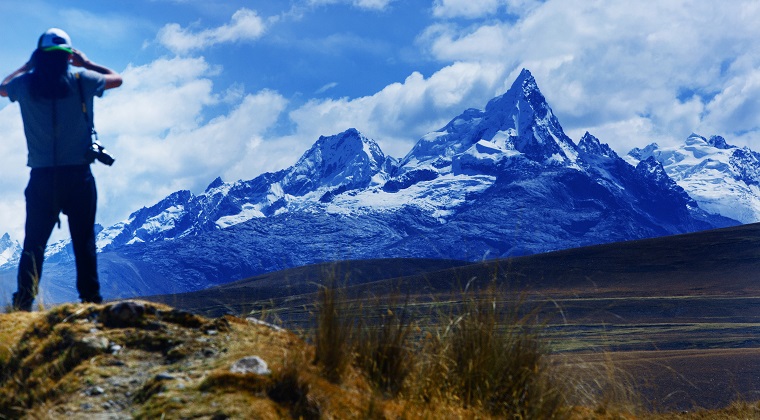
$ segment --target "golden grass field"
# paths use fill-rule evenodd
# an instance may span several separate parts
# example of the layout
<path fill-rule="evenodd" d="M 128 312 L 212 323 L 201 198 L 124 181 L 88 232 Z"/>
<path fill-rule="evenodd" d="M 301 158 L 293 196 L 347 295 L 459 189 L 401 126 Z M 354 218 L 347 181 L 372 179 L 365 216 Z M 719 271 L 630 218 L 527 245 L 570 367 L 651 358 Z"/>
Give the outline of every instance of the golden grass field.
<path fill-rule="evenodd" d="M 124 302 L 109 302 L 103 305 L 64 305 L 35 312 L 0 314 L 0 418 L 333 418 L 337 419 L 430 418 L 713 419 L 760 418 L 760 305 L 760 224 L 685 235 L 576 249 L 526 257 L 473 263 L 403 260 L 354 261 L 323 264 L 259 276 L 204 291 L 178 295 L 148 297 L 134 303 L 143 308 L 135 319 L 116 322 L 110 312 Z M 243 357 L 259 355 L 271 369 L 270 374 L 236 373 L 230 368 Z M 270 322 L 269 326 L 252 321 L 250 317 Z"/>

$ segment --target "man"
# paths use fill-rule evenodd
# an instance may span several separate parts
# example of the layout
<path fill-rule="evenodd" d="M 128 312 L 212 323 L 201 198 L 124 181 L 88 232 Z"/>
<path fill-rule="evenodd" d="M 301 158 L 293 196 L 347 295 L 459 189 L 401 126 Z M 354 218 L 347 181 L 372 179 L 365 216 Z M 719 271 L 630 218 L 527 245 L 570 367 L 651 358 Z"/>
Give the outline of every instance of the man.
<path fill-rule="evenodd" d="M 45 247 L 61 212 L 67 215 L 76 262 L 78 291 L 81 301 L 98 303 L 102 301 L 97 269 L 94 227 L 97 195 L 95 182 L 89 167 L 93 157 L 88 153 L 92 145 L 92 106 L 94 96 L 102 96 L 104 90 L 119 87 L 122 83 L 122 77 L 112 70 L 92 62 L 81 52 L 72 47 L 70 37 L 61 29 L 51 28 L 39 37 L 37 48 L 28 62 L 4 79 L 0 85 L 0 95 L 20 104 L 28 151 L 27 165 L 31 168 L 29 183 L 25 191 L 26 210 L 25 238 L 19 267 L 17 292 L 13 296 L 13 306 L 15 310 L 31 311 L 32 304 L 37 294 Z M 72 72 L 72 67 L 82 68 L 82 71 Z"/>

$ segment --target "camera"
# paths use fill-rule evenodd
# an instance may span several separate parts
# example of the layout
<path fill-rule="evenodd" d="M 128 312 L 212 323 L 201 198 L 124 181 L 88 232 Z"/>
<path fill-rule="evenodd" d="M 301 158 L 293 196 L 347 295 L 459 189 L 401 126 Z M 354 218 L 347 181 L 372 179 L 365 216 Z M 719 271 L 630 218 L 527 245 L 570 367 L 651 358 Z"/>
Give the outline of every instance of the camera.
<path fill-rule="evenodd" d="M 114 163 L 115 159 L 113 156 L 111 156 L 99 142 L 96 141 L 92 143 L 91 148 L 87 150 L 86 156 L 88 160 L 92 163 L 96 159 L 105 165 L 110 166 Z"/>

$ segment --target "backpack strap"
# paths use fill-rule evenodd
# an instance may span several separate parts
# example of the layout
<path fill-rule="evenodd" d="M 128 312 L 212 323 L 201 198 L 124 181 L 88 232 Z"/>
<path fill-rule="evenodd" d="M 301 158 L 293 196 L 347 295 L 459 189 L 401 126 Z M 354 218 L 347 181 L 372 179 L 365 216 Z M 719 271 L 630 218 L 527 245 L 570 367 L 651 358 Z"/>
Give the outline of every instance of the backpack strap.
<path fill-rule="evenodd" d="M 98 138 L 97 132 L 94 127 L 94 122 L 89 114 L 84 96 L 82 83 L 79 72 L 75 72 L 74 75 L 77 81 L 79 94 L 83 113 L 85 120 L 89 129 L 90 127 L 91 134 L 97 142 Z"/>

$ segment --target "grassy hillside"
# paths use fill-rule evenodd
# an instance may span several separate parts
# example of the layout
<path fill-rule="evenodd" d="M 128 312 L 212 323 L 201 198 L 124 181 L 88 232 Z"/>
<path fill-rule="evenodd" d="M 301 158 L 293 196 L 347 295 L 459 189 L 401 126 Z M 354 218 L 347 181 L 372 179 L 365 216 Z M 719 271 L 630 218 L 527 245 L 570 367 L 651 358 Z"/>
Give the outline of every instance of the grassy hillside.
<path fill-rule="evenodd" d="M 426 327 L 406 317 L 395 301 L 369 309 L 367 314 L 384 305 L 381 323 L 369 324 L 346 313 L 353 304 L 341 291 L 328 286 L 321 289 L 314 305 L 315 331 L 306 338 L 258 320 L 228 316 L 210 319 L 154 303 L 137 301 L 117 302 L 104 305 L 65 305 L 41 312 L 0 314 L 0 418 L 57 419 L 127 418 L 272 419 L 296 418 L 385 419 L 555 418 L 562 419 L 708 419 L 758 418 L 759 404 L 737 403 L 720 410 L 656 414 L 642 403 L 633 378 L 623 365 L 642 366 L 634 357 L 626 360 L 599 353 L 592 358 L 550 351 L 535 318 L 502 307 L 494 289 L 468 294 L 461 311 L 442 315 L 440 325 Z"/>
<path fill-rule="evenodd" d="M 322 278 L 337 278 L 345 283 L 347 298 L 360 307 L 371 308 L 379 297 L 395 295 L 405 298 L 421 323 L 435 323 L 431 316 L 462 306 L 462 290 L 480 288 L 495 282 L 506 291 L 504 305 L 520 304 L 525 310 L 537 313 L 552 351 L 592 361 L 603 353 L 632 373 L 648 372 L 635 380 L 643 398 L 652 408 L 662 410 L 688 410 L 724 407 L 736 399 L 756 400 L 760 384 L 760 359 L 753 350 L 760 347 L 760 313 L 756 310 L 760 297 L 760 223 L 691 234 L 566 250 L 545 254 L 446 267 L 422 261 L 415 271 L 392 271 L 396 266 L 413 267 L 416 261 L 381 260 L 329 263 L 269 274 L 196 293 L 148 298 L 201 314 L 216 316 L 225 313 L 254 314 L 297 330 L 311 329 L 310 316 Z M 739 367 L 734 360 L 742 360 L 745 364 Z M 352 316 L 367 316 L 357 311 Z"/>
<path fill-rule="evenodd" d="M 107 418 L 111 419 L 132 418 L 278 419 L 285 418 L 395 419 L 440 418 L 611 418 L 626 414 L 613 401 L 596 398 L 609 394 L 593 380 L 574 375 L 550 359 L 529 324 L 516 319 L 504 324 L 490 308 L 476 303 L 445 330 L 449 333 L 416 335 L 416 326 L 392 315 L 386 327 L 376 330 L 343 315 L 346 302 L 335 289 L 324 288 L 317 303 L 317 332 L 311 345 L 293 333 L 258 321 L 227 316 L 212 320 L 154 303 L 131 301 L 100 305 L 64 305 L 44 312 L 0 314 L 0 392 L 0 418 Z M 500 329 L 507 325 L 520 328 L 507 333 Z"/>
<path fill-rule="evenodd" d="M 328 418 L 452 418 L 488 417 L 480 410 L 451 403 L 417 404 L 406 398 L 388 399 L 374 392 L 369 381 L 352 368 L 343 374 L 339 383 L 327 380 L 314 360 L 314 348 L 291 332 L 235 317 L 207 319 L 157 304 L 134 302 L 128 306 L 117 304 L 101 306 L 65 305 L 46 312 L 0 314 L 0 363 L 3 372 L 0 384 L 0 418 L 180 418 L 233 419 Z M 266 363 L 269 373 L 256 373 L 234 370 L 240 360 L 256 355 Z"/>

